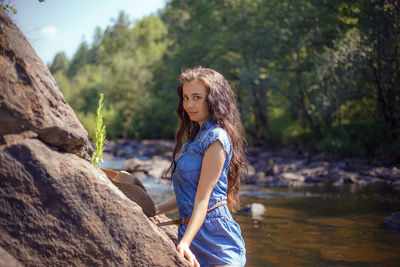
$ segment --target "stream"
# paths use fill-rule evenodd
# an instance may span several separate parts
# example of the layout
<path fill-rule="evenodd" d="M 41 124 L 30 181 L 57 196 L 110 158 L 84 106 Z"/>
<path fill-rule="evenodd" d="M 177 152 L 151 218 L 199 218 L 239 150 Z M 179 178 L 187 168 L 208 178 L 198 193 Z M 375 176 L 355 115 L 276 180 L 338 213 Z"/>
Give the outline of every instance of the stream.
<path fill-rule="evenodd" d="M 240 224 L 247 249 L 247 266 L 296 266 L 300 265 L 323 266 L 400 266 L 400 232 L 387 229 L 383 226 L 383 220 L 393 212 L 400 211 L 400 193 L 389 186 L 380 184 L 375 185 L 357 186 L 353 184 L 339 186 L 327 183 L 322 185 L 279 188 L 281 187 L 264 187 L 253 185 L 246 185 L 242 187 L 240 194 L 242 206 L 253 203 L 259 203 L 265 206 L 266 210 L 263 214 L 255 218 L 245 212 L 239 212 L 234 215 L 235 220 Z M 159 203 L 173 195 L 173 188 L 169 181 L 152 178 L 145 178 L 141 180 L 155 202 Z M 123 159 L 114 159 L 110 161 L 105 161 L 102 166 L 120 169 L 123 165 Z M 177 214 L 171 214 L 170 218 L 175 218 Z"/>
<path fill-rule="evenodd" d="M 400 209 L 400 200 L 398 195 L 390 189 L 373 186 L 355 189 L 348 186 L 339 187 L 326 185 L 321 187 L 286 188 L 282 189 L 274 188 L 252 189 L 248 192 L 244 190 L 241 199 L 244 204 L 256 202 L 264 204 L 267 209 L 264 215 L 255 219 L 240 213 L 234 216 L 241 226 L 247 249 L 247 266 L 272 266 L 276 265 L 293 266 L 303 265 L 324 266 L 365 266 L 369 265 L 382 266 L 400 266 L 400 233 L 391 232 L 382 226 L 383 220 L 394 211 Z M 255 190 L 256 194 L 252 194 Z"/>

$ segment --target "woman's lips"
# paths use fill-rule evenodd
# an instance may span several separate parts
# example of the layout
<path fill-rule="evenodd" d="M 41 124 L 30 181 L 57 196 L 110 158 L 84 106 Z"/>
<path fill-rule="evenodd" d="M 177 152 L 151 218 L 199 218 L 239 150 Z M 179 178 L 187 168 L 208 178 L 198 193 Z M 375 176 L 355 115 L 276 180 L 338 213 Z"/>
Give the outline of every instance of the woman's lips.
<path fill-rule="evenodd" d="M 198 112 L 189 112 L 189 115 L 193 115 L 197 113 Z"/>

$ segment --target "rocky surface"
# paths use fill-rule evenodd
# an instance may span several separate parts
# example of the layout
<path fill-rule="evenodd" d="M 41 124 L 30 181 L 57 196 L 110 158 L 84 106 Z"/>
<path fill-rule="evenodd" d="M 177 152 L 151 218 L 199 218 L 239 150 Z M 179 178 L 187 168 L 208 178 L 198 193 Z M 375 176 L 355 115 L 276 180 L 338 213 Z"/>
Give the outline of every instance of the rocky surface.
<path fill-rule="evenodd" d="M 151 140 L 137 140 L 117 139 L 117 140 L 106 141 L 106 147 L 105 152 L 110 153 L 114 156 L 124 158 L 133 158 L 148 159 L 156 155 L 163 158 L 170 159 L 172 156 L 172 151 L 174 147 L 174 144 L 172 140 L 153 139 Z"/>
<path fill-rule="evenodd" d="M 0 196 L 0 266 L 186 266 L 187 262 L 179 256 L 174 243 L 163 230 L 155 225 L 154 221 L 146 217 L 140 207 L 123 195 L 108 179 L 100 169 L 92 166 L 89 161 L 92 149 L 85 131 L 72 110 L 64 100 L 47 68 L 37 56 L 25 38 L 0 8 Z M 173 236 L 174 228 L 165 232 Z"/>
<path fill-rule="evenodd" d="M 106 144 L 105 154 L 105 159 L 118 158 L 125 159 L 121 168 L 133 174 L 139 178 L 149 177 L 152 178 L 165 178 L 165 173 L 169 168 L 171 163 L 172 153 L 174 143 L 169 140 L 128 140 L 121 139 L 114 141 L 108 141 Z"/>
<path fill-rule="evenodd" d="M 5 249 L 0 248 L 0 266 L 15 267 L 22 267 L 23 265 L 19 262 L 12 256 L 4 250 Z"/>
<path fill-rule="evenodd" d="M 318 184 L 322 184 L 328 182 L 336 185 L 349 184 L 353 184 L 362 186 L 372 184 L 384 184 L 400 190 L 400 164 L 384 162 L 370 162 L 366 160 L 354 158 L 342 158 L 316 153 L 284 149 L 269 151 L 259 147 L 251 147 L 248 152 L 248 177 L 245 183 L 265 187 L 279 187 L 300 186 Z M 169 167 L 174 143 L 170 140 L 118 140 L 107 143 L 107 158 L 118 157 L 125 160 L 122 168 L 133 173 L 139 178 L 147 177 L 156 178 L 163 178 L 165 172 Z"/>
<path fill-rule="evenodd" d="M 80 123 L 71 107 L 65 101 L 46 65 L 42 62 L 24 36 L 1 8 L 0 13 L 0 115 L 0 136 L 15 134 L 27 131 L 35 132 L 41 141 L 60 150 L 73 153 L 89 161 L 92 148 L 89 143 L 87 132 Z"/>
<path fill-rule="evenodd" d="M 318 153 L 311 154 L 299 151 L 284 149 L 273 151 L 264 151 L 260 148 L 250 148 L 249 159 L 250 162 L 248 183 L 264 186 L 278 187 L 297 186 L 330 182 L 338 185 L 351 183 L 359 185 L 378 184 L 384 184 L 392 186 L 397 189 L 400 189 L 399 185 L 400 179 L 400 165 L 395 163 L 375 162 L 354 158 L 343 159 Z"/>
<path fill-rule="evenodd" d="M 178 245 L 177 233 L 178 231 L 178 225 L 169 225 L 165 226 L 162 226 L 161 228 L 168 236 L 174 243 L 176 245 Z M 164 215 L 154 216 L 156 217 L 151 217 L 150 220 L 155 224 L 172 220 L 172 219 L 163 214 Z"/>
<path fill-rule="evenodd" d="M 175 246 L 168 236 L 144 215 L 140 207 L 123 195 L 98 168 L 70 153 L 60 153 L 49 148 L 39 140 L 35 138 L 24 140 L 16 144 L 0 146 L 1 189 L 0 222 L 0 245 L 22 263 L 27 265 L 44 266 L 62 265 L 119 266 L 172 266 L 183 263 L 175 250 Z"/>

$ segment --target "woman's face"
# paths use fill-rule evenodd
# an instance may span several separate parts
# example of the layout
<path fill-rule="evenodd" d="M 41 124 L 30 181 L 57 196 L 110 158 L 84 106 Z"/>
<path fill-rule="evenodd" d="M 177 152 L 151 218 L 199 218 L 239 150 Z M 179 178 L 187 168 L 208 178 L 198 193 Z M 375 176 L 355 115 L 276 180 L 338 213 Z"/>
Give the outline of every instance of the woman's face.
<path fill-rule="evenodd" d="M 208 106 L 206 102 L 207 93 L 207 89 L 201 81 L 197 80 L 192 81 L 184 84 L 182 92 L 183 102 L 183 107 L 189 116 L 192 121 L 198 122 L 200 126 L 210 117 L 210 114 Z"/>

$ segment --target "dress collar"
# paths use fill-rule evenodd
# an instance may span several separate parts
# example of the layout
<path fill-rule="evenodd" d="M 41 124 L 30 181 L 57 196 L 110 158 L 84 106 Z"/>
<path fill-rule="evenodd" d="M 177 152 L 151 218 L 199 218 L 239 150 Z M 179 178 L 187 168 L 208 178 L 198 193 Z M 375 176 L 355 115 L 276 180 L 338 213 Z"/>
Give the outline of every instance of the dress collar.
<path fill-rule="evenodd" d="M 196 135 L 193 134 L 188 140 L 189 142 L 193 142 L 199 133 L 205 129 L 210 129 L 213 125 L 218 124 L 210 117 L 208 120 L 203 123 Z"/>
<path fill-rule="evenodd" d="M 215 124 L 217 123 L 210 117 L 207 121 L 206 120 L 200 128 L 200 130 L 204 129 L 204 128 L 208 129 Z"/>

